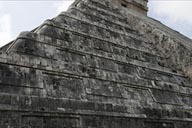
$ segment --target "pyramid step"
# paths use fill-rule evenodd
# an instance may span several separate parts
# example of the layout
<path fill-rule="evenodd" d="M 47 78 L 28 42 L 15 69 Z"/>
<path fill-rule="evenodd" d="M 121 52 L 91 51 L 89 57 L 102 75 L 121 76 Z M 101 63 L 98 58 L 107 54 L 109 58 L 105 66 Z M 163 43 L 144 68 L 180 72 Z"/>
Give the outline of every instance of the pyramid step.
<path fill-rule="evenodd" d="M 111 4 L 109 3 L 112 1 L 102 1 L 92 0 L 88 0 L 83 3 L 81 4 L 83 5 L 93 9 L 93 10 L 96 9 L 98 11 L 102 11 L 108 14 L 109 16 L 109 14 L 115 16 L 115 17 L 119 17 L 119 18 L 123 19 L 123 15 L 121 14 L 120 9 L 119 9 Z"/>
<path fill-rule="evenodd" d="M 44 27 L 44 31 L 43 29 L 39 30 L 39 32 L 38 33 L 51 36 L 51 37 L 55 37 L 53 36 L 56 35 L 58 36 L 56 37 L 55 38 L 61 39 L 62 37 L 64 41 L 65 39 L 61 34 L 66 32 L 64 31 L 68 31 L 68 29 L 64 28 L 64 26 L 65 25 L 61 24 L 57 25 L 59 24 L 55 25 L 55 27 L 49 26 L 51 25 L 45 25 Z M 128 41 L 124 35 L 125 39 L 124 42 L 122 42 L 123 44 L 118 44 L 110 41 L 114 39 L 103 39 L 102 37 L 98 37 L 98 35 L 93 35 L 93 36 L 89 34 L 77 32 L 77 28 L 76 31 L 72 30 L 70 30 L 69 31 L 74 33 L 78 33 L 82 35 L 82 36 L 86 35 L 87 37 L 94 38 L 97 40 L 102 41 L 107 43 L 106 45 L 111 43 L 116 45 L 122 46 L 123 45 L 124 47 L 124 48 L 132 46 L 129 44 L 133 44 L 134 42 L 138 43 L 142 43 L 141 44 L 144 42 L 141 42 L 134 40 L 129 39 Z M 155 56 L 157 56 L 157 59 L 158 57 L 160 61 L 163 58 L 159 57 L 157 55 L 153 56 L 153 54 L 151 57 L 149 52 L 148 52 L 144 54 L 143 53 L 142 57 L 139 58 L 139 55 L 134 57 L 134 55 L 127 55 L 127 57 L 131 57 L 137 59 L 138 57 L 141 61 L 148 61 L 146 60 L 150 61 L 151 60 L 147 59 L 147 56 L 150 56 L 150 58 L 156 58 Z M 139 50 L 130 50 L 130 52 L 133 51 L 137 54 L 136 52 Z M 53 32 L 51 33 L 49 33 L 49 29 L 55 30 L 50 32 Z M 141 49 L 143 49 L 145 48 L 140 45 Z M 119 35 L 119 38 L 121 38 L 121 35 Z M 129 42 L 130 43 L 125 43 L 125 42 Z M 99 30 L 102 31 L 102 29 Z M 56 33 L 53 33 L 54 31 Z M 118 40 L 118 38 L 115 39 Z M 142 59 L 143 57 L 144 59 L 144 60 Z M 63 28 L 60 27 L 62 27 L 63 25 Z M 141 53 L 143 52 L 142 50 Z M 141 55 L 140 52 L 139 54 Z M 109 41 L 110 43 L 108 43 Z M 130 49 L 132 49 L 131 47 Z"/>
<path fill-rule="evenodd" d="M 91 35 L 96 37 L 99 38 L 106 40 L 111 40 L 111 41 L 123 44 L 124 43 L 128 43 L 126 42 L 125 42 L 124 38 L 129 38 L 127 37 L 134 38 L 139 40 L 143 40 L 144 39 L 140 36 L 134 35 L 135 34 L 126 33 L 128 34 L 123 33 L 119 33 L 115 31 L 98 26 L 97 26 L 93 24 L 88 23 L 90 22 L 85 22 L 75 19 L 70 19 L 70 22 L 67 22 L 67 21 L 67 17 L 65 17 L 66 24 L 65 22 L 64 24 L 61 20 L 60 22 L 53 21 L 54 26 L 57 27 L 65 29 L 65 28 L 69 28 L 73 30 L 74 31 L 81 33 L 85 33 L 87 35 Z"/>
<path fill-rule="evenodd" d="M 130 37 L 129 39 L 129 36 L 132 36 L 128 34 L 128 37 L 123 36 L 125 37 L 123 37 L 124 39 L 127 43 L 121 45 L 121 44 L 114 43 L 112 42 L 113 44 L 121 46 L 125 46 L 124 45 L 128 47 L 134 47 L 134 49 L 139 50 L 143 50 L 143 52 L 146 52 L 150 54 L 154 53 L 156 52 L 151 50 L 151 49 L 149 50 L 143 47 L 140 47 L 143 45 L 144 46 L 146 45 L 142 44 L 141 43 L 145 43 L 140 40 L 136 39 L 136 37 Z M 63 24 L 63 23 L 67 24 L 71 24 L 71 22 L 68 22 L 67 18 L 68 16 L 66 18 L 66 14 L 64 18 L 64 14 L 62 19 L 60 18 L 53 19 L 58 22 L 59 20 L 59 23 Z M 93 27 L 97 25 L 89 24 L 89 23 L 85 21 L 84 23 L 88 24 L 87 23 L 90 25 L 93 25 Z M 80 19 L 76 19 L 76 18 L 74 19 L 78 20 L 77 23 Z M 106 28 L 101 27 L 101 28 L 106 29 Z M 138 43 L 140 43 L 140 45 L 138 46 Z M 72 18 L 74 17 L 69 16 Z M 102 39 L 101 39 L 101 40 L 105 41 Z M 109 41 L 111 42 L 110 39 Z M 136 43 L 137 43 L 137 44 L 133 44 Z M 99 25 L 98 27 L 100 27 Z M 157 54 L 156 56 L 158 56 Z"/>
<path fill-rule="evenodd" d="M 58 29 L 58 25 L 54 27 L 51 25 L 52 26 L 48 25 L 44 25 L 44 31 L 42 28 L 40 33 L 43 34 L 48 35 L 54 38 L 58 38 L 59 39 L 64 37 L 60 34 L 65 33 L 66 29 L 67 28 L 61 28 L 59 27 Z M 101 40 L 105 41 L 107 41 L 102 39 L 100 39 L 97 37 L 88 35 L 87 33 L 86 36 L 87 37 L 89 37 Z M 51 33 L 50 34 L 48 29 L 51 29 L 55 31 L 51 31 L 52 33 Z M 83 33 L 79 33 L 83 36 L 86 34 Z M 136 56 L 135 59 L 138 60 L 138 56 Z M 52 36 L 54 35 L 57 35 L 57 37 Z M 107 40 L 109 43 L 110 40 Z M 52 32 L 56 32 L 57 33 L 54 33 Z M 129 57 L 129 56 L 130 55 L 126 56 Z M 160 60 L 162 60 L 161 58 Z M 125 57 L 124 58 L 125 60 Z"/>
<path fill-rule="evenodd" d="M 144 62 L 140 61 L 140 62 L 136 60 L 128 59 L 127 61 L 126 56 L 115 55 L 109 56 L 111 54 L 102 54 L 94 53 L 92 52 L 94 44 L 88 40 L 84 40 L 83 38 L 77 37 L 80 35 L 71 35 L 71 38 L 76 39 L 71 42 L 69 42 L 53 38 L 43 35 L 38 35 L 34 33 L 27 33 L 31 36 L 22 35 L 18 38 L 28 38 L 35 41 L 37 43 L 43 43 L 49 45 L 51 45 L 50 48 L 53 46 L 53 48 L 56 47 L 60 49 L 62 49 L 66 51 L 72 50 L 73 51 L 76 53 L 78 53 L 84 55 L 88 54 L 90 56 L 94 56 L 103 58 L 118 62 L 126 64 L 132 63 L 131 64 L 155 70 L 169 73 L 174 75 L 183 76 L 182 74 L 171 72 L 171 70 L 167 68 L 163 67 L 163 68 L 159 66 Z M 84 50 L 83 48 L 81 49 L 79 45 L 84 45 L 81 47 L 83 47 L 89 46 L 89 50 L 88 48 Z M 79 40 L 80 38 L 85 44 L 80 43 Z M 116 53 L 114 52 L 113 52 L 114 54 Z M 86 41 L 87 43 L 84 42 Z M 98 41 L 93 41 L 96 42 Z M 73 44 L 74 42 L 74 46 Z M 76 44 L 76 48 L 75 46 Z M 46 54 L 48 54 L 47 52 Z M 143 52 L 142 54 L 144 54 Z M 90 45 L 87 45 L 88 44 Z"/>
<path fill-rule="evenodd" d="M 84 20 L 83 17 L 79 17 L 78 15 L 78 17 L 66 14 L 60 14 L 59 16 L 54 19 L 54 21 L 61 23 L 66 23 L 72 20 L 72 21 L 75 20 L 80 22 L 89 24 L 90 25 L 96 26 L 100 28 L 106 29 L 107 30 L 116 32 L 120 34 L 125 34 L 129 35 L 129 34 L 133 35 L 137 35 L 138 37 L 138 33 L 135 30 L 121 26 L 117 24 L 111 23 L 107 21 L 107 23 L 105 20 L 92 18 Z M 80 13 L 80 11 L 77 12 Z"/>
<path fill-rule="evenodd" d="M 94 59 L 89 59 L 86 57 L 85 59 L 86 53 L 81 53 L 80 56 L 77 54 L 76 54 L 70 55 L 75 52 L 73 52 L 69 54 L 69 51 L 61 51 L 58 49 L 59 51 L 56 53 L 51 53 L 53 54 L 57 54 L 57 57 L 52 60 L 59 60 L 60 63 L 62 62 L 68 65 L 72 65 L 72 61 L 74 63 L 72 67 L 76 67 L 77 71 L 76 72 L 78 73 L 80 69 L 79 68 L 80 64 L 85 65 L 85 63 L 87 67 L 90 67 L 99 71 L 99 72 L 103 71 L 110 72 L 113 74 L 117 72 L 117 71 L 135 76 L 136 75 L 137 77 L 137 73 L 138 67 L 127 64 L 126 63 L 122 65 L 122 64 L 115 61 L 109 59 L 108 62 L 106 59 L 108 58 L 103 59 L 107 61 L 103 61 L 102 62 L 102 58 L 100 57 L 95 56 Z M 145 68 L 139 68 L 139 76 L 145 79 L 161 81 L 166 81 L 171 83 L 180 84 L 184 86 L 187 84 L 188 85 L 187 79 L 180 76 L 175 76 L 174 74 L 166 73 L 168 72 L 157 71 Z M 73 73 L 74 71 L 75 70 L 71 67 L 72 68 L 67 67 L 63 67 L 60 65 L 59 68 L 61 68 L 66 71 Z M 48 63 L 53 63 L 53 61 L 47 60 L 44 56 L 44 60 L 46 65 L 43 65 L 43 63 L 39 63 L 46 68 L 47 64 L 50 65 L 52 65 Z M 32 54 L 22 53 L 25 55 L 30 55 Z M 41 62 L 42 58 L 40 58 L 40 60 L 35 62 Z M 52 46 L 50 46 L 46 46 L 46 48 L 48 48 Z M 93 62 L 89 61 L 91 60 L 95 60 Z M 27 42 L 25 39 L 24 42 Z M 63 59 L 63 55 L 65 56 Z M 163 73 L 161 76 L 161 72 Z M 20 47 L 16 48 L 19 49 L 19 48 Z M 67 63 L 66 61 L 67 58 Z M 77 63 L 80 62 L 79 64 Z M 73 59 L 72 57 L 73 55 Z M 75 57 L 76 55 L 76 59 Z M 118 66 L 118 70 L 117 69 Z M 122 66 L 122 70 L 121 68 Z"/>
<path fill-rule="evenodd" d="M 72 25 L 72 24 L 76 24 L 73 22 L 72 23 L 68 21 L 71 21 L 72 19 L 69 18 L 68 20 L 68 17 L 65 16 L 65 17 L 62 17 L 62 18 L 58 17 L 56 19 L 53 20 L 59 22 L 59 23 L 63 24 L 63 22 L 65 22 L 65 26 L 67 24 L 68 25 L 70 24 Z M 81 25 L 81 23 L 83 21 L 77 20 L 78 23 Z M 152 53 L 151 52 L 147 54 L 147 53 L 144 56 L 146 56 Z M 129 46 L 129 42 L 127 42 L 128 44 L 127 45 Z M 118 33 L 118 34 L 123 34 L 123 33 Z M 104 28 L 103 29 L 106 29 L 107 31 L 108 29 Z M 84 22 L 84 23 L 88 23 L 88 22 Z M 93 24 L 89 24 L 89 25 L 93 25 Z M 109 31 L 112 31 L 112 30 L 109 30 Z M 135 50 L 135 51 L 138 51 L 138 50 Z M 98 28 L 99 26 L 97 26 Z M 156 56 L 158 57 L 157 55 Z M 95 27 L 95 25 L 94 26 Z M 102 27 L 101 27 L 102 28 Z M 103 43 L 102 43 L 103 44 Z M 155 55 L 154 55 L 155 56 Z"/>
<path fill-rule="evenodd" d="M 128 33 L 139 34 L 136 30 L 132 28 L 127 24 L 119 23 L 111 21 L 113 20 L 108 20 L 104 17 L 101 17 L 95 14 L 91 14 L 84 11 L 78 8 L 71 8 L 70 11 L 70 13 L 66 13 L 66 12 L 60 14 L 62 17 L 62 15 L 65 16 L 69 16 L 79 19 L 83 21 L 86 21 L 92 23 L 92 24 L 101 25 L 106 28 L 111 28 L 113 31 L 113 29 L 119 31 L 123 31 Z"/>
<path fill-rule="evenodd" d="M 129 26 L 128 21 L 127 23 L 127 18 L 124 17 L 119 15 L 115 15 L 115 14 L 105 10 L 96 8 L 96 7 L 86 4 L 81 3 L 80 7 L 72 7 L 69 11 L 70 14 L 71 9 L 79 10 L 86 13 L 86 14 L 88 13 L 95 16 L 95 15 L 100 17 L 109 21 L 111 21 L 115 23 L 120 24 L 127 26 Z"/>

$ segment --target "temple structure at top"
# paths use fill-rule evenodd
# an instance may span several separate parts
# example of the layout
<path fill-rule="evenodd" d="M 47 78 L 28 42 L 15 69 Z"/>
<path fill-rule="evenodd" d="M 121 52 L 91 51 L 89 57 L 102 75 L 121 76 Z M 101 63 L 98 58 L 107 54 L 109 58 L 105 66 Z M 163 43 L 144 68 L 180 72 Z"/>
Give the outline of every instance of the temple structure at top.
<path fill-rule="evenodd" d="M 133 13 L 137 13 L 143 15 L 144 15 L 146 16 L 148 11 L 148 7 L 147 6 L 148 0 L 112 0 L 112 3 L 115 5 L 121 6 L 129 10 L 130 11 L 135 12 Z"/>

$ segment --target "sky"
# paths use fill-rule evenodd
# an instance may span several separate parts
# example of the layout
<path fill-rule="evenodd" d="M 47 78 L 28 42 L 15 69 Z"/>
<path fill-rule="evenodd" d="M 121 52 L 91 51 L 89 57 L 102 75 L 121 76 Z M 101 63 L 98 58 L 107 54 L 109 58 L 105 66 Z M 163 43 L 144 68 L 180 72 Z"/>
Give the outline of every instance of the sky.
<path fill-rule="evenodd" d="M 164 24 L 170 27 L 188 37 L 192 39 L 192 14 L 191 16 L 192 10 L 192 0 L 150 0 L 149 5 L 148 3 L 149 11 L 148 15 L 151 17 L 160 21 Z"/>
<path fill-rule="evenodd" d="M 72 0 L 19 0 L 0 0 L 0 47 L 8 43 L 13 40 L 18 36 L 20 32 L 25 31 L 29 31 L 35 28 L 41 24 L 47 19 L 50 19 L 56 16 L 61 12 L 67 10 L 68 6 L 74 1 Z M 192 15 L 190 14 L 192 11 L 192 0 L 148 0 L 150 1 L 148 5 L 149 9 L 148 16 L 149 16 L 156 19 L 160 21 L 164 24 L 183 34 L 192 39 Z"/>

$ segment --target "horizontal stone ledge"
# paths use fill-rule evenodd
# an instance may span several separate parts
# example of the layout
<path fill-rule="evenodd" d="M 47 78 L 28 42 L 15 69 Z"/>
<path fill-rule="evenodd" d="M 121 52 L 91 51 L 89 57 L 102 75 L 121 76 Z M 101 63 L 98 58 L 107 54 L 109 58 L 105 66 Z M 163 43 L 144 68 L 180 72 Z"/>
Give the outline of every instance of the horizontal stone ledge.
<path fill-rule="evenodd" d="M 178 76 L 183 77 L 183 75 L 179 73 L 175 73 L 170 71 L 165 71 L 165 69 L 168 70 L 165 68 L 163 69 L 162 67 L 162 69 L 158 66 L 151 68 L 153 66 L 149 66 L 149 64 L 143 64 L 144 62 L 137 63 L 134 61 L 129 63 L 131 64 L 142 67 L 147 68 L 153 70 L 160 71 L 158 72 L 163 72 L 167 73 L 171 75 L 175 75 Z M 121 63 L 125 63 L 126 64 L 125 62 L 120 62 L 120 61 L 108 58 L 96 55 L 93 56 L 101 57 L 107 59 L 116 61 Z M 19 39 L 26 38 L 28 38 L 22 35 L 17 38 Z M 83 53 L 86 54 L 91 54 L 89 53 Z M 78 51 L 81 53 L 82 53 L 82 51 Z M 92 53 L 91 55 L 93 55 Z"/>
<path fill-rule="evenodd" d="M 9 109 L 5 110 L 1 110 L 1 107 L 0 109 L 0 113 L 1 111 L 3 112 L 5 111 L 11 113 L 11 112 L 18 113 L 19 113 L 24 116 L 41 116 L 58 117 L 63 117 L 74 118 L 72 117 L 78 118 L 82 116 L 99 116 L 104 117 L 102 116 L 109 117 L 113 117 L 128 118 L 143 119 L 147 121 L 147 120 L 154 121 L 158 120 L 158 122 L 165 121 L 177 121 L 188 122 L 192 122 L 192 119 L 190 118 L 178 118 L 174 117 L 168 118 L 169 117 L 159 118 L 154 118 L 148 117 L 144 114 L 126 114 L 122 113 L 106 112 L 97 112 L 93 111 L 77 110 L 76 111 L 72 110 L 65 110 L 62 108 L 58 108 L 59 112 L 57 111 L 42 112 L 38 111 L 20 110 L 11 110 Z M 68 116 L 69 114 L 70 116 L 70 117 Z"/>

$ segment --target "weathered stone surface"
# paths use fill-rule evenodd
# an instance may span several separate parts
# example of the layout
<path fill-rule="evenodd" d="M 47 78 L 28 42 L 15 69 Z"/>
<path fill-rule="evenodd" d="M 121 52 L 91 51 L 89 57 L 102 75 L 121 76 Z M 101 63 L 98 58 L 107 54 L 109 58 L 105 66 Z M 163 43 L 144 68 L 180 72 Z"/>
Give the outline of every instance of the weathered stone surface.
<path fill-rule="evenodd" d="M 129 128 L 192 128 L 192 109 L 191 52 L 192 47 L 191 40 L 159 23 L 146 16 L 147 8 L 147 0 L 128 0 L 124 1 L 118 0 L 76 0 L 67 12 L 62 12 L 56 17 L 50 20 L 46 20 L 42 25 L 30 32 L 24 32 L 19 35 L 17 39 L 1 48 L 0 53 L 0 128 Z"/>

